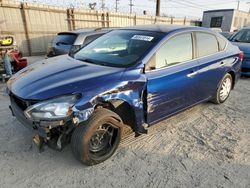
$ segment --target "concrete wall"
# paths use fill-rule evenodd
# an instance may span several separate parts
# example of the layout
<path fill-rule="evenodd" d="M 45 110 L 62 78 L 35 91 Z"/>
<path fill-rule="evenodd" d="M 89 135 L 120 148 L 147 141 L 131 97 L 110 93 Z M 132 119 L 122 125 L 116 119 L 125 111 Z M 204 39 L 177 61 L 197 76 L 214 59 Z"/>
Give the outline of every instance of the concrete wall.
<path fill-rule="evenodd" d="M 196 25 L 196 21 L 191 20 L 184 18 L 177 18 L 159 17 L 143 15 L 127 14 L 123 13 L 107 12 L 98 11 L 86 9 L 69 9 L 51 6 L 42 5 L 35 3 L 26 3 L 24 4 L 10 0 L 0 0 L 0 34 L 11 34 L 15 36 L 18 45 L 21 51 L 25 54 L 36 55 L 45 53 L 47 49 L 47 45 L 58 32 L 88 27 L 120 27 L 138 25 L 159 23 L 162 24 Z"/>

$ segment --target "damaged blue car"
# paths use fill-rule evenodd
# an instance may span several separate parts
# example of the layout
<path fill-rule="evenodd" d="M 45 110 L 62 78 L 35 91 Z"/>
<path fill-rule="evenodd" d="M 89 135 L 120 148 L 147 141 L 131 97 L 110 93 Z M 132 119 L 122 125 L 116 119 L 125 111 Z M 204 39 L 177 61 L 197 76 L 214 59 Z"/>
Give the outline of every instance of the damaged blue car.
<path fill-rule="evenodd" d="M 100 37 L 70 56 L 66 55 L 45 60 L 33 64 L 17 73 L 9 80 L 7 85 L 11 103 L 10 108 L 14 116 L 24 125 L 35 132 L 34 141 L 40 148 L 45 144 L 60 151 L 67 143 L 71 144 L 73 154 L 78 160 L 87 165 L 93 165 L 104 161 L 113 155 L 119 144 L 124 126 L 130 126 L 137 136 L 147 133 L 148 127 L 170 116 L 202 102 L 211 101 L 218 104 L 223 103 L 229 96 L 230 92 L 234 87 L 240 75 L 241 62 L 244 57 L 239 48 L 231 44 L 221 35 L 208 29 L 195 27 L 168 25 L 151 25 L 147 26 L 138 26 L 114 30 Z"/>

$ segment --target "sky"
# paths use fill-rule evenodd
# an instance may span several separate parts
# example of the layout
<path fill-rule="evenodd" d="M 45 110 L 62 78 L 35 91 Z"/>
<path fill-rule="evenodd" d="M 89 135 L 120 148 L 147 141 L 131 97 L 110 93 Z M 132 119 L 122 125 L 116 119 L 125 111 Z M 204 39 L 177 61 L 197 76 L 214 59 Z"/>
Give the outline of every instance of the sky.
<path fill-rule="evenodd" d="M 207 10 L 220 9 L 237 9 L 238 0 L 161 0 L 161 15 L 167 16 L 180 17 L 185 17 L 193 19 L 202 19 L 202 15 L 203 11 Z M 65 5 L 69 6 L 71 3 L 75 6 L 82 6 L 88 8 L 89 3 L 97 2 L 96 9 L 100 9 L 101 7 L 102 1 L 104 1 L 106 9 L 111 11 L 115 11 L 115 0 L 56 0 L 23 0 L 26 1 L 30 1 L 34 2 L 35 1 L 41 3 L 45 3 L 61 5 Z M 133 13 L 142 14 L 145 9 L 148 15 L 155 15 L 155 4 L 156 4 L 155 0 L 131 0 L 133 5 Z M 118 0 L 118 12 L 129 12 L 130 10 L 129 3 L 130 5 L 130 0 Z M 239 9 L 245 11 L 249 12 L 250 6 L 250 0 L 241 0 L 240 3 Z"/>

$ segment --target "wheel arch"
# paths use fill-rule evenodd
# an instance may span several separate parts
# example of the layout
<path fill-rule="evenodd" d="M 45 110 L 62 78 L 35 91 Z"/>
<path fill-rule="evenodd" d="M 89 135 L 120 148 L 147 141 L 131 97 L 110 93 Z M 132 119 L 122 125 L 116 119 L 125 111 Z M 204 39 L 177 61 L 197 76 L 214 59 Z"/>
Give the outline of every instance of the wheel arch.
<path fill-rule="evenodd" d="M 226 72 L 232 76 L 232 83 L 233 81 L 232 85 L 232 89 L 234 89 L 235 85 L 235 80 L 236 78 L 235 77 L 236 75 L 234 71 L 230 70 L 229 72 Z"/>
<path fill-rule="evenodd" d="M 123 99 L 109 99 L 111 100 L 102 101 L 95 105 L 95 109 L 101 108 L 105 108 L 110 110 L 116 113 L 120 117 L 124 124 L 130 127 L 135 131 L 136 121 L 136 115 L 133 106 L 127 101 Z"/>

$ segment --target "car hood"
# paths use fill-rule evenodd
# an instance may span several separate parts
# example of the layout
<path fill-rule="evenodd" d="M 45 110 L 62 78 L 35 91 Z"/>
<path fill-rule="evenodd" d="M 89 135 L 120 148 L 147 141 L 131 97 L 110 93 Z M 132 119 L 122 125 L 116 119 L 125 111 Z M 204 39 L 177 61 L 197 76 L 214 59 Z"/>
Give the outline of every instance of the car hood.
<path fill-rule="evenodd" d="M 246 53 L 249 54 L 250 52 L 250 43 L 244 43 L 236 42 L 232 42 L 233 45 L 238 46 L 240 50 L 244 52 L 246 55 Z"/>
<path fill-rule="evenodd" d="M 8 82 L 8 89 L 14 94 L 19 97 L 23 99 L 36 100 L 43 100 L 62 95 L 76 93 L 81 93 L 92 88 L 100 87 L 104 87 L 106 84 L 114 82 L 119 80 L 124 70 L 123 68 L 116 68 L 104 66 L 96 65 L 76 60 L 72 58 L 67 55 L 56 57 L 41 61 L 33 64 L 20 71 L 13 76 L 11 78 Z"/>

